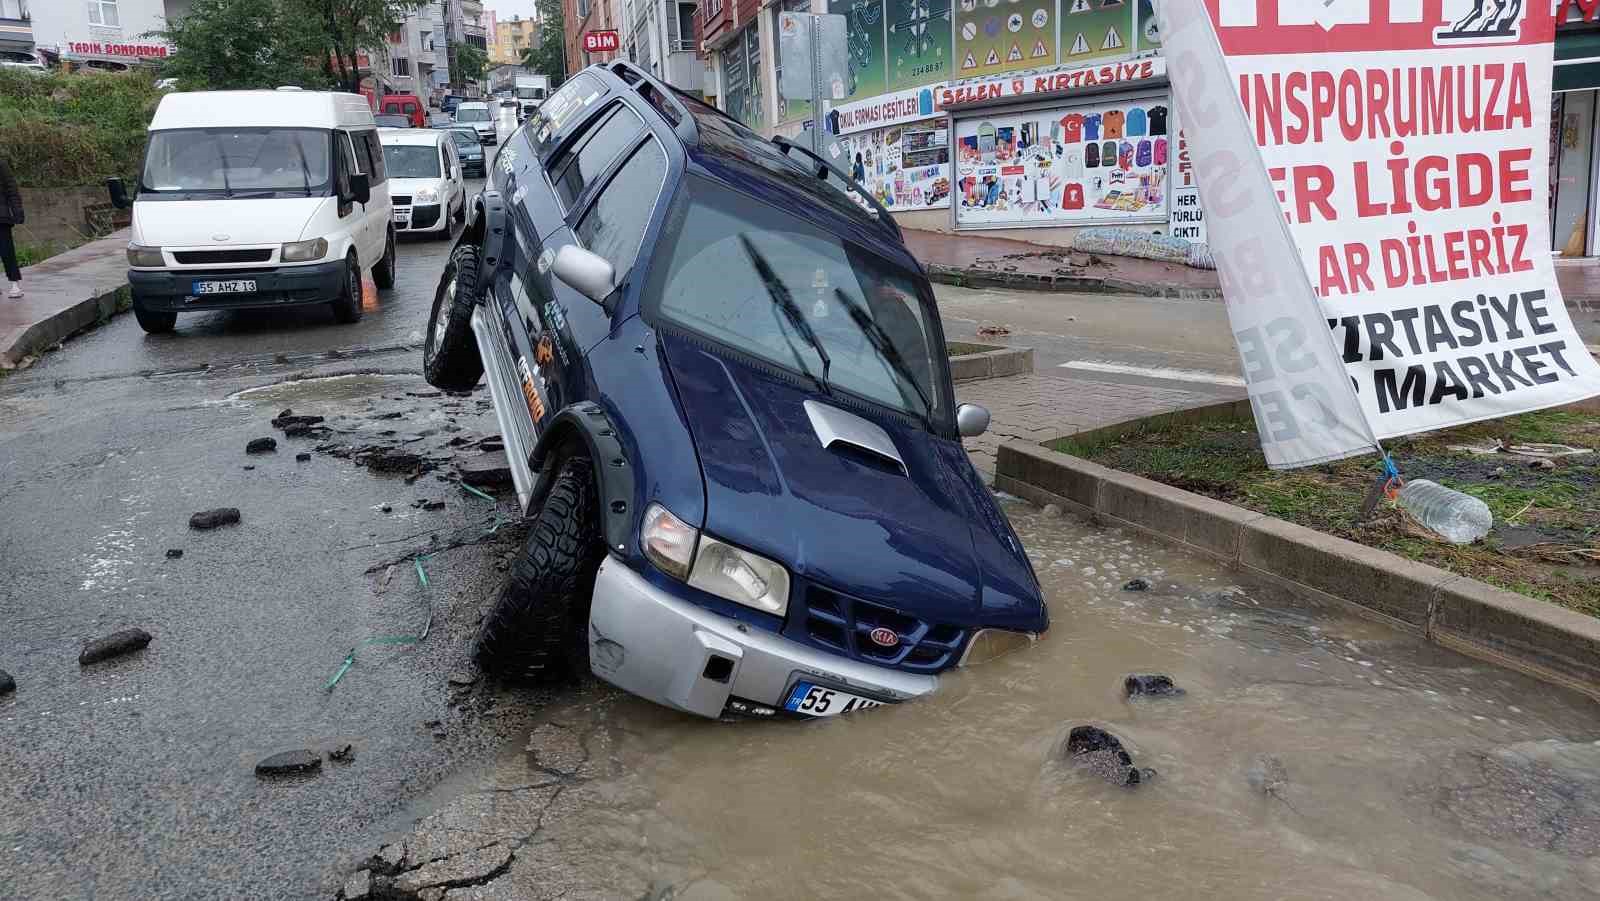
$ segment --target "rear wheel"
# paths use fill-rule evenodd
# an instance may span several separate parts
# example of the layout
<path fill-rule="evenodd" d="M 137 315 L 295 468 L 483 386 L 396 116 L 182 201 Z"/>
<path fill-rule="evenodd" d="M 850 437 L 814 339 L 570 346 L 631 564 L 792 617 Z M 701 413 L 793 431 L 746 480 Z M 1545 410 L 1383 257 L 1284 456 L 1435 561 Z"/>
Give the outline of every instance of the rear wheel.
<path fill-rule="evenodd" d="M 428 383 L 443 390 L 464 391 L 471 389 L 483 375 L 483 364 L 470 322 L 480 289 L 481 251 L 475 244 L 462 243 L 452 253 L 437 288 L 424 345 L 423 372 Z"/>
<path fill-rule="evenodd" d="M 586 610 L 604 548 L 600 541 L 593 495 L 593 473 L 590 461 L 583 456 L 566 459 L 532 524 L 531 530 L 489 615 L 485 618 L 474 648 L 479 663 L 486 672 L 501 679 L 544 681 L 573 670 L 576 627 Z"/>
<path fill-rule="evenodd" d="M 351 251 L 346 260 L 346 270 L 343 284 L 339 297 L 330 303 L 334 317 L 337 322 L 346 324 L 358 322 L 362 317 L 361 295 L 362 291 L 361 269 L 355 252 Z"/>
<path fill-rule="evenodd" d="M 396 262 L 395 235 L 391 225 L 386 230 L 386 241 L 384 255 L 372 272 L 377 288 L 387 290 L 393 288 L 395 282 Z"/>
<path fill-rule="evenodd" d="M 157 334 L 170 333 L 175 327 L 177 313 L 173 312 L 149 310 L 142 306 L 136 298 L 133 304 L 133 310 L 137 321 L 143 330 L 151 334 Z"/>

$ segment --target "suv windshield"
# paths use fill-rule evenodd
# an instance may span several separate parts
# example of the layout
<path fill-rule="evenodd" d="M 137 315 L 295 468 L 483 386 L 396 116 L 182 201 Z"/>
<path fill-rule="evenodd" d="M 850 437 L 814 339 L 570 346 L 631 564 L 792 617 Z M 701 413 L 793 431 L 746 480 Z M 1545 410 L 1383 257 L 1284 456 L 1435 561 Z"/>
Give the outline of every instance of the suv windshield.
<path fill-rule="evenodd" d="M 387 176 L 391 178 L 438 178 L 440 174 L 440 157 L 438 149 L 432 145 L 384 145 L 384 159 Z"/>
<path fill-rule="evenodd" d="M 917 281 L 879 258 L 778 209 L 702 179 L 689 178 L 664 229 L 667 266 L 657 266 L 648 300 L 663 319 L 727 346 L 804 375 L 830 391 L 842 390 L 921 419 L 940 420 L 948 403 L 939 384 L 931 306 L 919 295 Z M 707 290 L 707 272 L 715 273 L 716 290 Z"/>
<path fill-rule="evenodd" d="M 309 129 L 260 128 L 256 129 L 182 129 L 151 132 L 140 188 L 140 192 L 171 193 L 215 192 L 227 196 L 247 195 L 269 197 L 284 195 L 311 196 L 327 192 L 329 185 L 330 132 Z"/>
<path fill-rule="evenodd" d="M 463 106 L 458 108 L 455 115 L 457 122 L 487 122 L 491 121 L 491 117 L 487 108 L 481 107 L 472 108 Z"/>

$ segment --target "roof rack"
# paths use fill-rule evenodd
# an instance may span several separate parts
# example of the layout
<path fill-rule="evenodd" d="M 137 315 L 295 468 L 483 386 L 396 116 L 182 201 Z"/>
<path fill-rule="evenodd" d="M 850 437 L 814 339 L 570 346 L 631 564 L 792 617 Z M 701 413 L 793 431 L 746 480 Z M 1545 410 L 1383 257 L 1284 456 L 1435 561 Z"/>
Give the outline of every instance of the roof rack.
<path fill-rule="evenodd" d="M 689 112 L 676 97 L 652 76 L 637 66 L 626 60 L 617 60 L 608 67 L 610 71 L 638 93 L 655 108 L 675 127 L 682 121 L 690 117 Z"/>
<path fill-rule="evenodd" d="M 896 239 L 903 243 L 903 234 L 898 223 L 877 200 L 855 183 L 853 179 L 813 151 L 782 136 L 775 136 L 770 140 L 787 155 L 793 157 L 797 151 L 817 164 L 816 177 L 824 181 L 831 175 L 839 180 L 841 190 L 857 201 L 869 218 L 883 227 Z"/>

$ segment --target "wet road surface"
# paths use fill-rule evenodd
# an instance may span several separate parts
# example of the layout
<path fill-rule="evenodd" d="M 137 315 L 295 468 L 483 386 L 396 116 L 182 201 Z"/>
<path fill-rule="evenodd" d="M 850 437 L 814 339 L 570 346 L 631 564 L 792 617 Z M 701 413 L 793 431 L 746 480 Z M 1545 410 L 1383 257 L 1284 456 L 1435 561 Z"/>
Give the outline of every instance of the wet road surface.
<path fill-rule="evenodd" d="M 1046 585 L 1053 631 L 1037 646 L 944 678 L 940 693 L 915 703 L 808 723 L 756 721 L 714 726 L 596 686 L 543 712 L 527 743 L 507 750 L 494 770 L 454 781 L 406 815 L 423 817 L 403 845 L 402 883 L 417 887 L 450 868 L 486 882 L 449 891 L 448 899 L 639 898 L 1047 898 L 1416 899 L 1593 898 L 1600 889 L 1594 842 L 1600 832 L 1600 718 L 1592 701 L 1453 654 L 1337 608 L 1308 605 L 1168 547 L 1012 502 L 1006 506 Z M 1133 789 L 1115 787 L 1060 761 L 1066 733 L 1080 723 L 1111 730 L 1156 778 Z M 1121 682 L 1135 672 L 1168 673 L 1188 692 L 1181 698 L 1126 700 Z M 1155 583 L 1147 593 L 1121 589 L 1135 575 Z"/>

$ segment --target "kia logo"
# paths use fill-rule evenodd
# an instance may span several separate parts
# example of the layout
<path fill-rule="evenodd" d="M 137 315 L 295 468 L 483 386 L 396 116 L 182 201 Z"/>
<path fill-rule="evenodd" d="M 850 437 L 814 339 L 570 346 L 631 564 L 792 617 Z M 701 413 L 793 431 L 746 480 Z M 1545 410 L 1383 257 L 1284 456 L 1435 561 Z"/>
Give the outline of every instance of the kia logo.
<path fill-rule="evenodd" d="M 876 644 L 882 647 L 888 648 L 892 648 L 898 645 L 900 641 L 899 635 L 894 630 L 884 627 L 880 627 L 872 630 L 869 634 L 870 639 Z"/>

